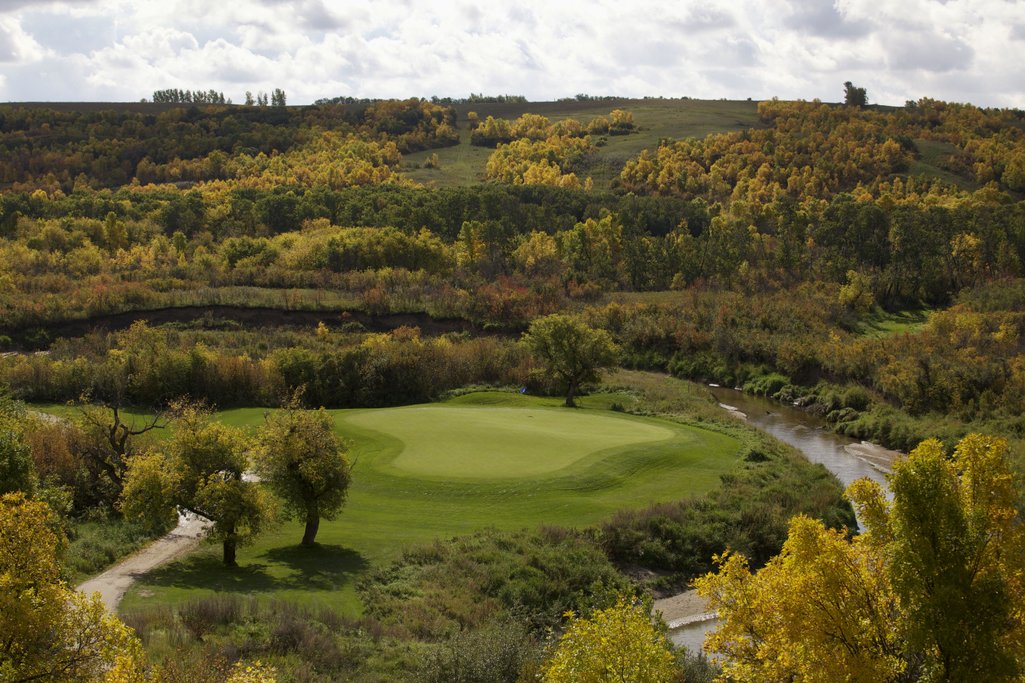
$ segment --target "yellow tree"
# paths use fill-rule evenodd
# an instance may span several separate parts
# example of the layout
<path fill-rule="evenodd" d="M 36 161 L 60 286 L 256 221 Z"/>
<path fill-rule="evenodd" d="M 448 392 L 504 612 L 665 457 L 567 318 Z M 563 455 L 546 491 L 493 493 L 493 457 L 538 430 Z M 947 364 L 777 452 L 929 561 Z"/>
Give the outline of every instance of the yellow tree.
<path fill-rule="evenodd" d="M 213 421 L 208 412 L 194 405 L 181 403 L 171 409 L 175 417 L 174 435 L 162 445 L 162 451 L 132 458 L 128 467 L 122 499 L 122 507 L 126 517 L 143 520 L 156 529 L 166 527 L 176 518 L 178 510 L 188 511 L 213 522 L 211 537 L 222 541 L 224 564 L 235 567 L 237 546 L 250 540 L 272 521 L 274 514 L 273 499 L 259 483 L 245 479 L 250 442 L 241 430 Z"/>
<path fill-rule="evenodd" d="M 38 681 L 61 683 L 100 681 L 142 681 L 143 659 L 141 645 L 129 628 L 107 612 L 97 595 L 88 597 L 69 589 L 61 579 L 57 554 L 64 541 L 54 530 L 53 515 L 44 503 L 27 500 L 22 493 L 0 496 L 0 681 L 7 683 Z"/>
<path fill-rule="evenodd" d="M 350 468 L 345 456 L 345 449 L 335 433 L 331 419 L 324 410 L 303 410 L 300 400 L 301 396 L 298 392 L 281 410 L 269 415 L 257 438 L 256 461 L 258 471 L 269 486 L 284 502 L 286 512 L 306 523 L 301 545 L 314 545 L 321 518 L 334 519 L 344 504 L 350 480 Z"/>
<path fill-rule="evenodd" d="M 806 517 L 794 518 L 781 554 L 756 573 L 750 572 L 743 557 L 729 554 L 719 559 L 720 571 L 697 580 L 698 588 L 721 616 L 721 626 L 708 639 L 707 646 L 726 655 L 722 675 L 736 681 L 787 680 L 798 681 L 1019 680 L 1025 661 L 1025 536 L 1017 503 L 1020 493 L 1007 460 L 1007 441 L 973 434 L 963 438 L 949 458 L 937 440 L 924 441 L 907 458 L 896 463 L 890 481 L 894 502 L 887 502 L 880 485 L 862 479 L 847 490 L 867 530 L 852 540 Z"/>
<path fill-rule="evenodd" d="M 547 683 L 663 683 L 678 678 L 675 663 L 665 632 L 655 624 L 645 606 L 620 597 L 614 606 L 596 611 L 588 618 L 579 618 L 570 613 L 568 626 L 542 669 L 542 680 Z"/>

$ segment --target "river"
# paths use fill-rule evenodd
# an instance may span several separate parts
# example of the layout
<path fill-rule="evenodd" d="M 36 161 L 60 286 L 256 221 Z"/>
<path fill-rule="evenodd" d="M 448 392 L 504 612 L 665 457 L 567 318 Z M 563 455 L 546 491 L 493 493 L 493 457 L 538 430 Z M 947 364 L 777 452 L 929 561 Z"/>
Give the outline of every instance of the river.
<path fill-rule="evenodd" d="M 742 413 L 750 424 L 801 451 L 809 461 L 823 464 L 846 486 L 858 479 L 867 477 L 886 486 L 885 475 L 889 470 L 889 465 L 898 453 L 864 442 L 859 442 L 831 431 L 824 421 L 802 410 L 772 400 L 744 394 L 737 390 L 719 387 L 709 387 L 710 391 L 725 409 Z M 715 626 L 716 620 L 710 619 L 689 624 L 670 631 L 670 638 L 675 644 L 685 646 L 692 652 L 700 651 L 705 634 Z"/>

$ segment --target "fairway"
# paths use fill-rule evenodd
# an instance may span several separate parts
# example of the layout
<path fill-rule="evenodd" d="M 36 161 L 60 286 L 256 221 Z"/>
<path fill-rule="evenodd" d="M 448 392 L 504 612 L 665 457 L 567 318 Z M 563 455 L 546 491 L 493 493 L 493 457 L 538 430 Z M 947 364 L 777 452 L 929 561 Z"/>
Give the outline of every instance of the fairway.
<path fill-rule="evenodd" d="M 404 548 L 489 527 L 514 530 L 548 524 L 581 527 L 602 521 L 618 510 L 680 499 L 710 491 L 739 461 L 740 442 L 729 435 L 661 418 L 635 416 L 607 410 L 612 401 L 629 402 L 631 397 L 607 394 L 582 398 L 580 410 L 560 407 L 561 399 L 482 391 L 437 404 L 393 408 L 328 411 L 350 448 L 352 480 L 347 503 L 337 520 L 322 520 L 316 549 L 298 548 L 301 525 L 289 521 L 257 538 L 253 545 L 239 549 L 239 569 L 227 570 L 220 563 L 219 548 L 208 544 L 186 558 L 144 577 L 126 596 L 122 611 L 154 604 L 178 603 L 218 591 L 334 606 L 354 615 L 362 610 L 353 585 L 362 574 L 398 556 Z M 264 409 L 233 409 L 219 414 L 222 421 L 247 428 L 261 424 Z"/>
<path fill-rule="evenodd" d="M 629 419 L 611 419 L 606 415 L 554 409 L 509 408 L 505 407 L 418 406 L 364 412 L 347 418 L 348 424 L 389 434 L 403 442 L 402 449 L 391 463 L 392 467 L 414 476 L 468 479 L 525 478 L 555 472 L 597 453 L 636 444 L 665 440 L 673 437 L 674 430 Z"/>

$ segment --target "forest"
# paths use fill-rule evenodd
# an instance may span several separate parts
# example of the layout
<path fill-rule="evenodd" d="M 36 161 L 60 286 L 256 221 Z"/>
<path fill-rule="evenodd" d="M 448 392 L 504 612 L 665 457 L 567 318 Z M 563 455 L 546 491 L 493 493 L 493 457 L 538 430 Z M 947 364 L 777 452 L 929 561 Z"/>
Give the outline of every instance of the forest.
<path fill-rule="evenodd" d="M 391 100 L 324 99 L 310 106 L 256 106 L 162 90 L 152 103 L 105 108 L 0 105 L 0 472 L 5 473 L 1 511 L 26 535 L 53 534 L 54 555 L 31 558 L 50 579 L 47 613 L 74 634 L 94 606 L 86 601 L 60 616 L 67 585 L 91 575 L 174 526 L 173 509 L 206 509 L 219 541 L 273 533 L 275 512 L 310 521 L 264 466 L 266 486 L 243 481 L 247 458 L 287 430 L 266 415 L 283 415 L 322 437 L 320 453 L 350 452 L 336 476 L 346 514 L 395 472 L 364 453 L 350 415 L 414 405 L 508 407 L 520 391 L 546 411 L 580 393 L 583 409 L 716 432 L 736 461 L 684 497 L 596 507 L 578 519 L 539 525 L 530 509 L 475 528 L 445 529 L 384 550 L 370 546 L 337 602 L 322 606 L 282 590 L 160 593 L 155 607 L 135 597 L 100 629 L 93 661 L 66 680 L 262 681 L 391 680 L 572 680 L 565 658 L 605 620 L 629 623 L 632 605 L 644 607 L 638 639 L 654 629 L 653 669 L 633 680 L 804 680 L 782 660 L 792 641 L 772 641 L 773 661 L 737 645 L 772 619 L 793 619 L 807 605 L 738 608 L 728 597 L 799 579 L 812 545 L 886 577 L 880 601 L 903 631 L 860 635 L 882 645 L 851 659 L 849 671 L 878 680 L 957 680 L 979 664 L 950 659 L 947 641 L 919 626 L 930 614 L 902 612 L 927 581 L 897 562 L 911 545 L 918 484 L 911 467 L 893 470 L 894 506 L 865 490 L 849 491 L 786 447 L 723 414 L 696 384 L 661 385 L 670 378 L 727 386 L 799 406 L 842 434 L 912 454 L 950 485 L 929 495 L 952 501 L 985 473 L 1000 483 L 1001 499 L 940 506 L 954 532 L 999 540 L 1009 553 L 1021 537 L 1020 475 L 1025 471 L 1025 112 L 922 99 L 897 107 L 772 100 L 758 102 L 593 98 L 533 104 L 518 96 Z M 1017 568 L 986 554 L 985 587 L 965 578 L 965 599 L 1007 600 L 1014 607 L 991 629 L 985 657 L 996 680 L 1014 680 L 1025 668 L 1025 595 Z M 693 580 L 730 619 L 715 643 L 726 664 L 668 647 L 649 600 L 685 590 Z M 590 343 L 592 364 L 568 371 L 553 361 L 549 344 Z M 16 654 L 0 646 L 0 676 L 28 670 L 54 653 Z M 219 453 L 225 465 L 204 474 L 191 453 Z M 222 491 L 183 481 L 232 472 Z M 838 644 L 805 644 L 822 667 Z M 0 544 L 0 562 L 21 552 L 17 535 Z M 432 496 L 473 497 L 442 486 Z M 169 505 L 155 512 L 138 501 L 158 499 Z"/>

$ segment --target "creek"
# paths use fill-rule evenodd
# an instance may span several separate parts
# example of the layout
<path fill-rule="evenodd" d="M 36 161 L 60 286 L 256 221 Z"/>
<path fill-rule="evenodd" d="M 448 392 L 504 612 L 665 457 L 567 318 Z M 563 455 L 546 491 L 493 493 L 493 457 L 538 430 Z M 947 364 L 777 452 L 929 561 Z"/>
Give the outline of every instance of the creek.
<path fill-rule="evenodd" d="M 886 486 L 885 474 L 897 453 L 866 442 L 860 442 L 833 432 L 825 421 L 803 410 L 769 399 L 747 395 L 738 390 L 720 387 L 709 387 L 709 390 L 724 409 L 740 414 L 752 425 L 801 451 L 809 461 L 821 464 L 834 474 L 845 487 L 857 479 L 867 477 Z M 717 624 L 713 618 L 687 624 L 669 631 L 670 638 L 675 644 L 685 646 L 692 652 L 700 652 L 705 634 Z"/>

